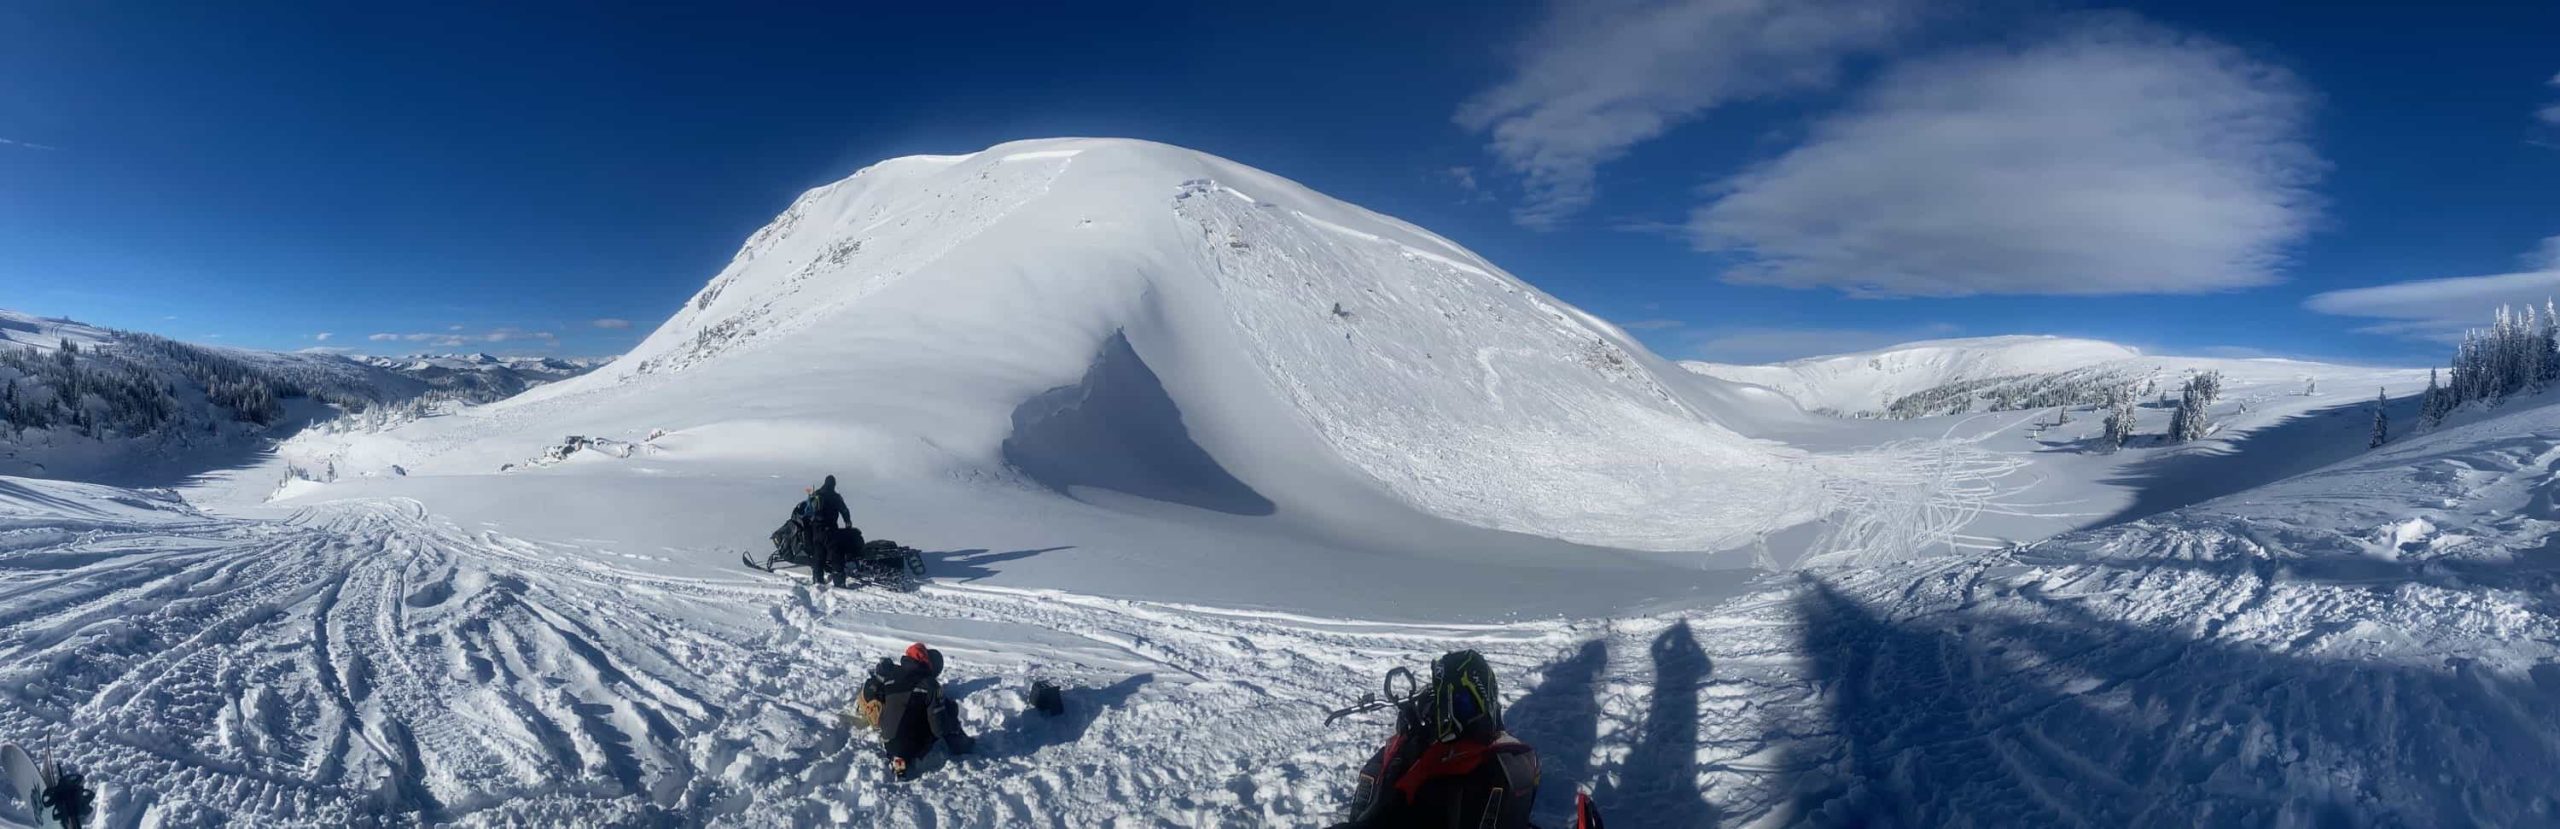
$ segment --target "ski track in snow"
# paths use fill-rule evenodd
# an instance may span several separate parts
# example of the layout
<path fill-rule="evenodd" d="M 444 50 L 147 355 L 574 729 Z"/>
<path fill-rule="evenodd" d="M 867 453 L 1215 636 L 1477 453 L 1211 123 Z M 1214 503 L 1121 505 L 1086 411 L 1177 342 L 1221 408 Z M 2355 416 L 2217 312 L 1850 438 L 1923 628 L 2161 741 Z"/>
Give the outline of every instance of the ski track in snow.
<path fill-rule="evenodd" d="M 1624 825 L 2053 825 L 2552 824 L 2546 771 L 2560 765 L 2551 578 L 2546 570 L 2320 569 L 2340 544 L 2429 548 L 2435 533 L 2482 529 L 2440 514 L 2422 531 L 2384 520 L 2369 538 L 2247 523 L 2141 522 L 2017 550 L 1892 562 L 1776 578 L 1752 595 L 1688 613 L 1640 618 L 1475 624 L 1374 623 L 971 585 L 930 584 L 915 592 L 819 591 L 774 576 L 680 577 L 623 571 L 580 548 L 460 529 L 406 501 L 334 501 L 277 522 L 206 518 L 174 503 L 82 512 L 17 497 L 0 528 L 0 735 L 102 773 L 114 825 L 520 825 L 1243 826 L 1324 824 L 1347 795 L 1352 772 L 1387 729 L 1375 716 L 1325 728 L 1320 719 L 1393 667 L 1461 646 L 1486 651 L 1504 679 L 1511 728 L 1542 751 L 1541 822 L 1561 826 L 1573 787 L 1588 784 Z M 843 721 L 866 662 L 921 638 L 951 654 L 953 687 L 981 751 L 908 784 L 887 784 L 868 740 Z M 2542 503 L 2560 440 L 2538 438 L 2460 455 L 2436 476 L 2477 501 Z M 1061 680 L 1072 711 L 1054 720 L 1027 711 L 1020 692 L 1032 674 Z M 2492 508 L 2503 528 L 2545 538 L 2560 522 Z"/>
<path fill-rule="evenodd" d="M 1320 718 L 1394 665 L 1458 646 L 1484 649 L 1517 682 L 1577 642 L 1643 623 L 1428 626 L 1317 619 L 996 588 L 930 585 L 917 592 L 820 591 L 774 577 L 699 579 L 631 574 L 544 544 L 457 529 L 403 501 L 319 504 L 282 523 L 221 520 L 86 526 L 58 534 L 18 528 L 1 559 L 0 733 L 112 778 L 111 815 L 163 825 L 414 823 L 725 823 L 739 825 L 1299 825 L 1326 821 L 1347 793 L 1351 770 L 1385 730 L 1375 719 L 1324 728 Z M 978 753 L 915 783 L 888 787 L 865 738 L 848 739 L 843 719 L 867 662 L 917 638 L 946 649 Z M 1058 721 L 1026 713 L 1019 691 L 1029 670 L 1063 681 L 1072 712 Z M 1621 697 L 1642 698 L 1642 680 L 1629 676 Z"/>

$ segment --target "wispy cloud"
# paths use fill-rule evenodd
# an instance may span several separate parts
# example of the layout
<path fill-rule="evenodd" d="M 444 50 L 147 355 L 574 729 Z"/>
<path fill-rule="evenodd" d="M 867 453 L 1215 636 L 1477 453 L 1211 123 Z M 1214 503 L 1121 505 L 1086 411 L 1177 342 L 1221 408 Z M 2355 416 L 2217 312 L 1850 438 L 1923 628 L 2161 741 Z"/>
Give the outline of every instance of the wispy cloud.
<path fill-rule="evenodd" d="M 2520 258 L 2527 268 L 2533 270 L 2560 270 L 2560 235 L 2555 235 L 2544 239 L 2532 250 Z"/>
<path fill-rule="evenodd" d="M 1686 323 L 1680 320 L 1655 318 L 1657 319 L 1641 319 L 1620 323 L 1620 327 L 1629 330 L 1666 330 L 1684 327 Z"/>
<path fill-rule="evenodd" d="M 1916 0 L 1553 0 L 1547 18 L 1519 49 L 1510 79 L 1465 101 L 1454 116 L 1461 127 L 1490 136 L 1489 150 L 1505 169 L 1524 178 L 1526 201 L 1514 210 L 1514 221 L 1531 228 L 1550 228 L 1593 203 L 1597 168 L 1676 126 L 1731 102 L 1819 89 L 1833 85 L 1846 59 L 1883 50 L 1916 27 L 1922 4 Z"/>
<path fill-rule="evenodd" d="M 1960 333 L 1961 327 L 1946 323 L 1933 323 L 1922 326 L 1892 329 L 1828 329 L 1745 327 L 1699 331 L 1692 334 L 1689 349 L 1695 359 L 1737 364 L 1764 364 L 1808 357 L 1866 351 L 1915 341 L 1943 338 Z"/>
<path fill-rule="evenodd" d="M 1896 66 L 1847 110 L 1817 125 L 1807 143 L 1722 183 L 1719 196 L 1692 216 L 1693 240 L 1703 250 L 1743 254 L 1754 260 L 1724 273 L 1729 282 L 1840 290 L 1855 296 L 2196 293 L 2279 282 L 2286 253 L 2316 222 L 2319 204 L 2311 188 L 2326 167 L 2302 137 L 2311 95 L 2289 74 L 2222 43 L 2174 32 L 2122 14 L 2081 20 L 2065 33 L 2027 47 L 1963 52 Z"/>
<path fill-rule="evenodd" d="M 1465 204 L 1479 204 L 1493 201 L 1493 195 L 1481 182 L 1475 167 L 1460 165 L 1446 168 L 1439 173 L 1439 177 L 1457 188 L 1462 195 L 1461 202 Z"/>
<path fill-rule="evenodd" d="M 2546 126 L 2560 127 L 2560 102 L 2555 102 L 2546 105 L 2537 110 L 2536 117 Z M 2556 88 L 2560 88 L 2560 75 L 2556 75 L 2546 84 Z"/>
<path fill-rule="evenodd" d="M 591 321 L 592 328 L 617 330 L 630 328 L 632 324 L 630 320 L 615 318 L 602 318 Z"/>
<path fill-rule="evenodd" d="M 49 151 L 59 149 L 50 145 L 4 138 L 0 138 L 0 146 L 9 146 L 41 151 Z"/>
<path fill-rule="evenodd" d="M 2305 300 L 2304 307 L 2320 313 L 2380 320 L 2353 330 L 2363 333 L 2442 343 L 2458 342 L 2464 330 L 2486 326 L 2498 306 L 2541 305 L 2560 296 L 2560 268 L 2503 274 L 2420 280 L 2320 293 Z"/>
<path fill-rule="evenodd" d="M 530 341 L 557 344 L 558 334 L 547 331 L 527 331 L 522 329 L 507 327 L 476 333 L 458 333 L 460 326 L 446 332 L 376 333 L 367 336 L 368 341 L 412 343 L 441 348 L 457 348 L 480 344 Z"/>
<path fill-rule="evenodd" d="M 311 336 L 316 341 L 325 342 L 331 339 L 335 335 L 331 332 L 319 332 Z"/>

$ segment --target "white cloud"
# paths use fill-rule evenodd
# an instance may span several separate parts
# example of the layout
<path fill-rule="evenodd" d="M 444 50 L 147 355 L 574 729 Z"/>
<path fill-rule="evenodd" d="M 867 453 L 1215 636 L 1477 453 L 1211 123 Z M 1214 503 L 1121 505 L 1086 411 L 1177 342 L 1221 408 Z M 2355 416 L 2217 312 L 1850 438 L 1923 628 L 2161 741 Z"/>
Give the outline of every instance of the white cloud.
<path fill-rule="evenodd" d="M 2528 269 L 2535 270 L 2560 270 L 2560 235 L 2547 237 L 2537 244 L 2536 248 L 2521 258 Z"/>
<path fill-rule="evenodd" d="M 2560 127 L 2560 101 L 2544 106 L 2536 111 L 2537 118 L 2544 124 L 2549 126 Z M 2554 87 L 2560 87 L 2560 75 L 2555 75 L 2547 84 Z"/>
<path fill-rule="evenodd" d="M 2318 219 L 2314 183 L 2326 167 L 2302 137 L 2311 95 L 2288 73 L 2220 43 L 2176 33 L 2123 15 L 2084 20 L 2065 33 L 2025 48 L 1970 51 L 1905 64 L 1890 71 L 1847 110 L 1816 125 L 1806 144 L 1721 183 L 1718 197 L 1692 215 L 1693 240 L 1701 249 L 1746 254 L 1753 260 L 1724 273 L 1726 281 L 1803 288 L 1832 287 L 1856 296 L 2197 293 L 2278 282 L 2286 252 Z"/>
<path fill-rule="evenodd" d="M 1620 327 L 1629 330 L 1663 330 L 1680 328 L 1686 325 L 1684 321 L 1670 319 L 1640 319 L 1627 322 L 1620 323 Z"/>
<path fill-rule="evenodd" d="M 2320 293 L 2305 300 L 2304 307 L 2320 313 L 2376 319 L 2381 321 L 2354 330 L 2358 332 L 2437 342 L 2458 342 L 2463 330 L 2487 326 L 2499 306 L 2541 305 L 2560 296 L 2560 268 L 2506 274 L 2422 280 Z"/>
<path fill-rule="evenodd" d="M 377 333 L 369 335 L 367 339 L 372 341 L 418 343 L 437 348 L 458 348 L 483 343 L 498 343 L 519 340 L 538 340 L 548 344 L 557 344 L 557 334 L 547 331 L 530 331 L 509 327 L 504 327 L 480 333 L 453 333 L 459 330 L 458 326 L 446 332 L 432 333 L 417 332 L 409 333 Z"/>
<path fill-rule="evenodd" d="M 311 337 L 316 341 L 325 342 L 331 339 L 335 335 L 331 332 L 318 332 Z"/>
<path fill-rule="evenodd" d="M 1467 100 L 1454 116 L 1458 125 L 1490 135 L 1490 150 L 1506 169 L 1525 178 L 1526 200 L 1513 214 L 1524 227 L 1547 228 L 1587 207 L 1594 198 L 1596 168 L 1625 154 L 1632 147 L 1730 102 L 1824 88 L 1834 83 L 1845 59 L 1882 50 L 1913 28 L 1920 13 L 1918 0 L 1554 0 L 1548 18 L 1519 49 L 1512 78 Z"/>
<path fill-rule="evenodd" d="M 1853 329 L 1811 329 L 1746 327 L 1697 332 L 1693 337 L 1690 349 L 1697 359 L 1736 364 L 1765 364 L 1800 358 L 1872 350 L 1916 341 L 1949 337 L 1962 331 L 1957 325 L 1934 323 L 1914 328 L 1883 330 Z"/>
<path fill-rule="evenodd" d="M 53 146 L 4 138 L 0 138 L 0 145 L 12 146 L 35 150 L 43 150 L 47 151 L 58 149 Z"/>
<path fill-rule="evenodd" d="M 596 328 L 603 329 L 629 329 L 633 324 L 628 320 L 615 318 L 600 318 L 592 321 L 591 325 Z"/>

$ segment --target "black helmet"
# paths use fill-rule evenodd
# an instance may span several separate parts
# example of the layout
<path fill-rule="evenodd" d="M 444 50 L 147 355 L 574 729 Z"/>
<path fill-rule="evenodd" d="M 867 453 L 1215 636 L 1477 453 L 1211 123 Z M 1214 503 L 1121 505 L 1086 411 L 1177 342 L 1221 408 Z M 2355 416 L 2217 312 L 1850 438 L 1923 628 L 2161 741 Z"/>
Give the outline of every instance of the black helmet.
<path fill-rule="evenodd" d="M 832 474 L 825 476 L 824 481 L 820 489 L 824 491 L 833 491 L 836 487 L 836 478 Z"/>
<path fill-rule="evenodd" d="M 1498 685 L 1492 668 L 1476 650 L 1460 650 L 1446 654 L 1434 663 L 1429 700 L 1434 741 L 1444 742 L 1464 737 L 1475 739 L 1490 738 L 1502 729 Z"/>

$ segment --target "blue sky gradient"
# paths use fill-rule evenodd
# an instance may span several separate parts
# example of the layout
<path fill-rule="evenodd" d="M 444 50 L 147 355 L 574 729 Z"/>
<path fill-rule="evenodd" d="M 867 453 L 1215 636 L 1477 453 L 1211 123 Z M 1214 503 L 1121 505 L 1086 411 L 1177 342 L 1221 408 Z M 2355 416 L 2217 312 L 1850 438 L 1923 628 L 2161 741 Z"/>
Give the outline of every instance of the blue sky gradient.
<path fill-rule="evenodd" d="M 2560 269 L 2535 254 L 2560 228 L 2560 14 L 2554 3 L 2444 10 L 2338 3 L 1896 4 L 1900 17 L 1843 33 L 1838 48 L 1732 67 L 1700 56 L 1772 48 L 1773 38 L 1713 28 L 1651 44 L 1675 58 L 1602 97 L 1663 126 L 1591 155 L 1587 203 L 1564 198 L 1502 142 L 1527 133 L 1547 157 L 1620 126 L 1469 115 L 1511 94 L 1515 112 L 1574 112 L 1618 50 L 1587 47 L 1662 28 L 1648 14 L 1749 22 L 1758 2 L 1674 0 L 1648 3 L 1311 4 L 1283 10 L 1184 4 L 921 11 L 903 6 L 368 5 L 32 3 L 0 8 L 0 307 L 246 347 L 611 355 L 635 343 L 723 265 L 740 241 L 800 193 L 886 156 L 964 152 L 1014 138 L 1105 134 L 1167 141 L 1231 157 L 1443 233 L 1562 298 L 1627 325 L 1666 356 L 1749 361 L 1942 336 L 2043 333 L 2095 336 L 2180 353 L 2281 354 L 2419 365 L 2440 360 L 2444 323 L 2340 299 L 2305 308 L 2315 294 L 2419 280 Z M 2192 188 L 2274 212 L 2277 228 L 2252 235 L 2197 221 L 2104 220 L 2059 236 L 2104 242 L 2061 259 L 2128 274 L 2111 281 L 1959 250 L 1961 261 L 1995 263 L 1910 295 L 1862 299 L 1840 289 L 1910 248 L 1875 247 L 1844 263 L 1829 259 L 1839 229 L 1738 206 L 1810 191 L 1744 175 L 1854 128 L 1933 122 L 1936 90 L 1996 86 L 1969 78 L 2038 78 L 2091 52 L 2171 66 L 2179 89 L 2228 81 L 2252 88 L 2190 135 L 2217 136 L 2251 112 L 2300 108 L 2253 145 L 2206 149 L 2242 170 L 2296 147 L 2314 156 L 2300 187 L 2221 188 L 2208 172 Z M 1920 248 L 1940 254 L 1980 203 L 1924 180 L 1877 218 L 1954 216 L 1958 225 Z M 2156 294 L 2138 260 L 2192 251 L 2199 288 Z M 1773 285 L 1727 281 L 1788 243 L 1815 256 Z M 2143 144 L 2018 179 L 2029 189 L 2119 157 L 2188 170 Z M 1745 239 L 1701 240 L 1701 211 L 1732 196 Z M 2056 103 L 2030 93 L 1984 105 L 2004 117 Z M 2030 192 L 2020 198 L 2070 214 L 2088 194 Z M 2070 117 L 2121 127 L 2096 93 Z M 2219 264 L 2263 250 L 2262 279 Z M 2449 318 L 2486 299 L 2448 295 Z M 1802 83 L 1763 83 L 1800 68 Z"/>

